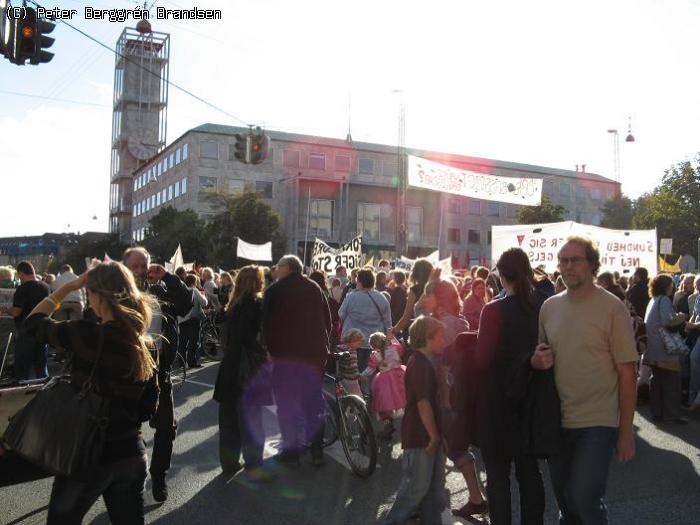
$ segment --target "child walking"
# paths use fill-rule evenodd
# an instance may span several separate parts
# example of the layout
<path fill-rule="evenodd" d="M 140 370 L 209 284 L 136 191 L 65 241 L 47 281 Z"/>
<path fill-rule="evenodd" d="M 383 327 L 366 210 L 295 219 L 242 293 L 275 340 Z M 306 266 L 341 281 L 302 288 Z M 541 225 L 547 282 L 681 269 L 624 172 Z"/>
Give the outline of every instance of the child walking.
<path fill-rule="evenodd" d="M 445 345 L 442 322 L 430 317 L 420 316 L 409 327 L 410 345 L 416 350 L 408 362 L 405 379 L 407 401 L 401 431 L 403 454 L 403 475 L 395 501 L 383 525 L 403 524 L 417 512 L 423 525 L 437 525 L 441 524 L 441 515 L 446 503 L 444 499 L 445 473 L 445 458 L 443 450 L 443 436 L 439 418 L 440 409 L 436 368 Z"/>
<path fill-rule="evenodd" d="M 343 344 L 337 346 L 336 352 L 349 352 L 349 356 L 341 358 L 339 364 L 339 371 L 342 385 L 348 393 L 356 395 L 362 398 L 363 396 L 359 383 L 360 374 L 358 364 L 357 350 L 364 345 L 365 338 L 362 332 L 357 329 L 352 329 L 347 332 L 343 338 Z"/>
<path fill-rule="evenodd" d="M 371 385 L 372 401 L 372 410 L 384 424 L 379 436 L 385 439 L 391 439 L 394 429 L 393 418 L 398 417 L 402 414 L 406 405 L 405 376 L 406 367 L 402 364 L 401 347 L 398 342 L 392 343 L 382 332 L 376 332 L 369 337 L 369 344 L 372 350 L 369 360 L 367 369 L 362 373 L 362 377 L 369 378 L 374 375 Z"/>

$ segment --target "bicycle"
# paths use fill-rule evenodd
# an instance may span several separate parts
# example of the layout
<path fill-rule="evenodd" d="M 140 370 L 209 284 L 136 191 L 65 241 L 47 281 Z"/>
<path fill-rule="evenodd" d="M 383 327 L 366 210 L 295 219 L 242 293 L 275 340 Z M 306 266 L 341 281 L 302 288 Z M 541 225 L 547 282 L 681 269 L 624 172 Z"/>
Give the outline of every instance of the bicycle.
<path fill-rule="evenodd" d="M 333 354 L 336 359 L 335 365 L 336 371 L 335 376 L 325 372 L 324 378 L 333 382 L 334 386 L 332 394 L 324 388 L 322 392 L 326 408 L 323 441 L 323 448 L 328 447 L 340 439 L 345 455 L 352 470 L 356 475 L 365 478 L 370 476 L 376 468 L 377 454 L 377 444 L 374 431 L 365 401 L 361 398 L 355 395 L 347 393 L 338 376 L 338 359 L 347 356 L 348 352 Z"/>
<path fill-rule="evenodd" d="M 171 367 L 170 376 L 171 383 L 173 387 L 177 386 L 181 384 L 186 380 L 187 374 L 187 364 L 185 359 L 183 355 L 178 351 L 177 351 L 172 363 Z"/>
<path fill-rule="evenodd" d="M 200 342 L 203 354 L 213 360 L 220 360 L 221 358 L 219 351 L 221 342 L 220 335 L 220 330 L 217 321 L 217 312 L 214 310 L 210 310 L 205 313 L 201 320 L 200 327 Z"/>

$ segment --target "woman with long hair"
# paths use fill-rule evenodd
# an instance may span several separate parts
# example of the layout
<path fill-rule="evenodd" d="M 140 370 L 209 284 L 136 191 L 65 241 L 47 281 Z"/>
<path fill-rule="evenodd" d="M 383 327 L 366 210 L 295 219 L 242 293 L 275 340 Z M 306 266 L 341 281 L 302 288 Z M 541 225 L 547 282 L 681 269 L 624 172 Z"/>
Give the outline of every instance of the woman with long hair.
<path fill-rule="evenodd" d="M 274 404 L 267 379 L 267 354 L 259 341 L 262 316 L 262 293 L 264 285 L 264 272 L 261 266 L 249 265 L 238 272 L 231 297 L 226 309 L 225 325 L 226 343 L 214 390 L 214 399 L 219 402 L 219 453 L 222 470 L 225 475 L 233 475 L 244 467 L 249 478 L 255 481 L 268 481 L 272 475 L 263 468 L 264 431 L 262 423 L 262 407 Z M 245 465 L 239 462 L 242 453 Z"/>
<path fill-rule="evenodd" d="M 398 336 L 401 332 L 407 328 L 415 316 L 414 307 L 423 294 L 425 286 L 428 282 L 433 272 L 433 265 L 426 259 L 418 259 L 413 266 L 409 280 L 411 285 L 408 294 L 404 310 L 400 319 L 395 323 L 391 329 L 392 333 Z"/>
<path fill-rule="evenodd" d="M 546 297 L 534 288 L 534 275 L 527 254 L 518 247 L 503 252 L 498 261 L 497 266 L 501 282 L 506 291 L 506 296 L 486 304 L 482 311 L 476 349 L 476 365 L 482 382 L 478 387 L 481 393 L 477 407 L 477 440 L 482 452 L 487 472 L 487 491 L 491 524 L 499 525 L 511 523 L 511 499 L 510 480 L 511 464 L 515 463 L 515 471 L 520 493 L 521 521 L 524 525 L 542 525 L 545 504 L 542 476 L 536 459 L 525 455 L 520 446 L 522 411 L 530 369 L 529 360 L 537 344 L 539 311 Z"/>
<path fill-rule="evenodd" d="M 462 314 L 469 324 L 471 330 L 478 331 L 481 312 L 488 300 L 487 295 L 487 289 L 486 282 L 480 278 L 475 278 L 471 284 L 471 289 L 464 301 L 462 312 Z"/>
<path fill-rule="evenodd" d="M 50 500 L 47 524 L 79 523 L 97 499 L 102 495 L 112 524 L 144 524 L 143 493 L 147 463 L 145 447 L 140 430 L 142 422 L 148 420 L 155 412 L 158 394 L 156 366 L 151 354 L 155 344 L 147 332 L 152 318 L 153 298 L 138 289 L 130 271 L 119 262 L 100 264 L 76 280 L 65 284 L 37 305 L 25 322 L 24 329 L 43 344 L 48 344 L 72 356 L 71 383 L 80 389 L 88 379 L 98 357 L 94 388 L 101 395 L 110 398 L 109 419 L 106 432 L 107 438 L 99 466 L 87 481 L 60 475 L 55 477 Z M 87 300 L 100 322 L 81 320 L 58 322 L 50 318 L 65 296 L 87 287 Z"/>

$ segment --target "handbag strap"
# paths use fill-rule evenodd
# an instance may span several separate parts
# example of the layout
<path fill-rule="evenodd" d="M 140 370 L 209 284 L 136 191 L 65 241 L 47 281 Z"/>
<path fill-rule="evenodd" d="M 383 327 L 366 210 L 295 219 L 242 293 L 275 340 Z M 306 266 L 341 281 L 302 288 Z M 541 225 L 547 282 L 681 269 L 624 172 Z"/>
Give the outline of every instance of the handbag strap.
<path fill-rule="evenodd" d="M 371 290 L 367 290 L 367 294 L 377 310 L 380 316 L 381 321 L 385 323 L 385 320 L 381 310 L 376 302 L 373 298 L 371 294 Z"/>

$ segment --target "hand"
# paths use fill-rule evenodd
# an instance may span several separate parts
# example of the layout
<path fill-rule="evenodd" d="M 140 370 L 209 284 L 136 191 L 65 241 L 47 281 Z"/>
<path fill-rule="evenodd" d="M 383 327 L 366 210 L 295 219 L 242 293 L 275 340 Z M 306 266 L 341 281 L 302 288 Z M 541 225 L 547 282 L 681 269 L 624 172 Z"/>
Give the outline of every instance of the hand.
<path fill-rule="evenodd" d="M 429 281 L 439 281 L 441 277 L 441 273 L 442 269 L 439 267 L 435 267 L 431 272 L 430 276 Z"/>
<path fill-rule="evenodd" d="M 79 290 L 85 287 L 86 287 L 87 283 L 88 275 L 88 271 L 87 271 L 82 274 L 75 280 L 67 284 L 70 285 L 73 290 Z"/>
<path fill-rule="evenodd" d="M 438 439 L 435 439 L 431 438 L 429 443 L 427 447 L 425 449 L 426 453 L 430 456 L 433 456 L 438 450 L 442 443 L 442 440 Z"/>
<path fill-rule="evenodd" d="M 537 370 L 546 370 L 552 368 L 554 364 L 554 355 L 549 345 L 543 343 L 539 343 L 536 348 L 535 351 L 530 360 L 531 367 Z"/>
<path fill-rule="evenodd" d="M 167 272 L 163 266 L 158 264 L 151 264 L 148 269 L 147 276 L 149 280 L 159 281 L 163 279 Z"/>
<path fill-rule="evenodd" d="M 634 432 L 631 430 L 619 430 L 617 446 L 617 459 L 621 464 L 630 460 L 635 456 L 636 451 L 635 446 Z"/>

